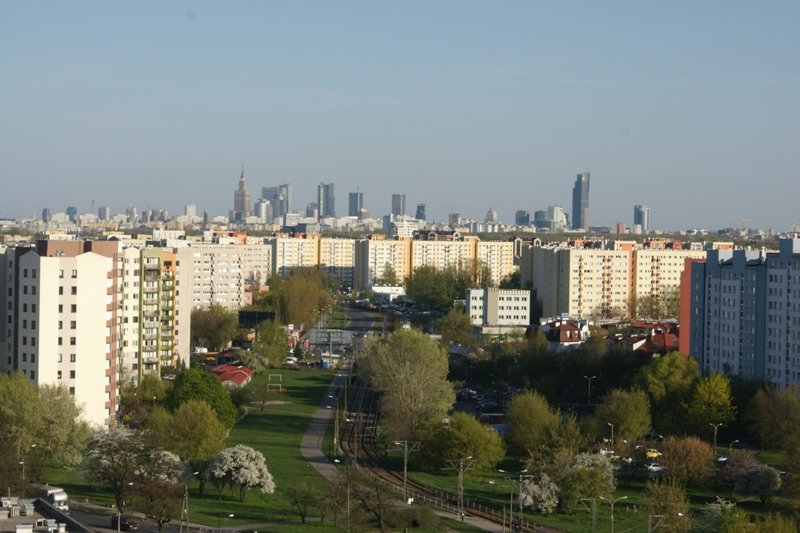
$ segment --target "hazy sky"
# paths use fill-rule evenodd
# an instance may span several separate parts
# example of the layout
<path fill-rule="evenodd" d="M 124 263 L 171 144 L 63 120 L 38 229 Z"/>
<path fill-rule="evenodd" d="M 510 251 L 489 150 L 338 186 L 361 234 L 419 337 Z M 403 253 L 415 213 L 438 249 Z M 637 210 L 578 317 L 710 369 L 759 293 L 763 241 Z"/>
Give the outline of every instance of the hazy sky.
<path fill-rule="evenodd" d="M 408 212 L 420 201 L 428 204 L 429 220 L 456 211 L 481 220 L 491 206 L 508 222 L 518 209 L 536 210 L 555 203 L 571 210 L 571 190 L 577 172 L 591 171 L 590 224 L 631 223 L 634 203 L 650 205 L 652 226 L 670 229 L 737 225 L 746 216 L 748 225 L 783 230 L 800 221 L 800 31 L 800 2 L 707 1 L 661 2 L 643 0 L 602 2 L 417 1 L 57 2 L 0 1 L 0 216 L 23 216 L 73 205 L 88 212 L 92 200 L 119 212 L 129 204 L 181 212 L 186 202 L 220 215 L 231 209 L 242 160 L 254 200 L 264 185 L 292 182 L 296 210 L 315 200 L 319 181 L 335 183 L 337 215 L 347 214 L 347 193 L 359 188 L 372 215 L 388 213 L 392 192 L 406 192 Z"/>

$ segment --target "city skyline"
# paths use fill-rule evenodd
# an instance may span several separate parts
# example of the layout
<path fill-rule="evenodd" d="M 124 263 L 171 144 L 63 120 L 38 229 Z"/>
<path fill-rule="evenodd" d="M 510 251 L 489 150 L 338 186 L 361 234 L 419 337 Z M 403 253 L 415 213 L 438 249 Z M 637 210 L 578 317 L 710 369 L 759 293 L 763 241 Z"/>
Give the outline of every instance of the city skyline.
<path fill-rule="evenodd" d="M 796 59 L 800 38 L 793 28 L 800 6 L 792 3 L 701 5 L 686 3 L 643 5 L 637 3 L 548 5 L 520 2 L 465 5 L 446 1 L 432 5 L 420 1 L 388 6 L 349 2 L 331 6 L 303 2 L 225 5 L 201 2 L 188 6 L 153 4 L 119 5 L 85 1 L 76 5 L 4 3 L 0 13 L 0 91 L 3 95 L 0 174 L 6 184 L 0 217 L 23 217 L 76 205 L 82 213 L 105 204 L 118 213 L 130 205 L 180 211 L 187 202 L 217 215 L 230 211 L 230 191 L 242 159 L 253 199 L 261 187 L 293 183 L 296 211 L 314 199 L 317 183 L 335 183 L 343 206 L 348 191 L 360 190 L 369 213 L 383 213 L 393 191 L 406 193 L 408 206 L 426 202 L 428 219 L 444 220 L 451 211 L 479 220 L 491 206 L 503 221 L 513 221 L 515 212 L 561 205 L 570 214 L 572 178 L 587 169 L 593 177 L 590 226 L 607 226 L 630 221 L 630 206 L 643 203 L 652 209 L 651 228 L 670 229 L 733 227 L 746 218 L 753 227 L 787 230 L 798 222 L 792 194 L 798 187 L 792 175 L 800 112 L 794 102 L 800 71 Z"/>

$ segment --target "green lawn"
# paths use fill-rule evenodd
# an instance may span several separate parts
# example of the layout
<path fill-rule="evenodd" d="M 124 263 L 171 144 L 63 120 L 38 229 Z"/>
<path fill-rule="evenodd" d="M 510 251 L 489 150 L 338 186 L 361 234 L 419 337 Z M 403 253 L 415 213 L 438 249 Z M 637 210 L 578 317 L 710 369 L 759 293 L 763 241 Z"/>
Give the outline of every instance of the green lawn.
<path fill-rule="evenodd" d="M 258 405 L 248 405 L 249 413 L 237 422 L 231 431 L 225 445 L 245 444 L 263 452 L 277 488 L 274 494 L 266 495 L 251 490 L 243 503 L 238 500 L 238 496 L 226 491 L 220 500 L 214 488 L 208 484 L 205 495 L 201 497 L 197 483 L 190 485 L 190 518 L 192 522 L 205 524 L 211 527 L 264 523 L 285 523 L 286 526 L 269 526 L 270 531 L 301 531 L 309 528 L 299 524 L 299 517 L 291 507 L 291 503 L 283 491 L 286 487 L 305 484 L 311 487 L 326 487 L 328 483 L 300 454 L 300 441 L 308 426 L 312 414 L 326 394 L 334 373 L 320 370 L 304 370 L 276 369 L 255 377 L 254 380 L 268 380 L 271 374 L 275 383 L 280 375 L 284 391 L 277 400 L 285 403 L 269 405 L 261 413 Z M 62 469 L 49 471 L 47 482 L 64 487 L 74 501 L 84 501 L 111 506 L 113 501 L 108 493 L 93 488 L 80 479 L 74 471 Z M 326 523 L 316 525 L 315 529 L 323 530 L 334 526 Z"/>

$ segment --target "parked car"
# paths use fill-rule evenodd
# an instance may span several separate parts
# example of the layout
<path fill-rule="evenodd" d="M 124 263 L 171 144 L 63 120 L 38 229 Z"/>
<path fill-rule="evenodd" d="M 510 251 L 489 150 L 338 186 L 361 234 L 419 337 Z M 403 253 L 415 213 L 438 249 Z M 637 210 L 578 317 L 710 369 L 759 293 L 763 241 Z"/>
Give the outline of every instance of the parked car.
<path fill-rule="evenodd" d="M 646 470 L 651 473 L 663 473 L 665 469 L 664 467 L 656 463 L 646 464 Z"/>
<path fill-rule="evenodd" d="M 649 459 L 655 459 L 661 456 L 662 454 L 661 452 L 656 449 L 650 448 L 645 450 L 645 456 Z"/>
<path fill-rule="evenodd" d="M 112 529 L 118 529 L 122 531 L 136 531 L 138 528 L 138 524 L 135 520 L 128 516 L 124 515 L 119 516 L 113 515 L 111 521 L 111 525 Z M 119 521 L 119 527 L 117 526 Z"/>

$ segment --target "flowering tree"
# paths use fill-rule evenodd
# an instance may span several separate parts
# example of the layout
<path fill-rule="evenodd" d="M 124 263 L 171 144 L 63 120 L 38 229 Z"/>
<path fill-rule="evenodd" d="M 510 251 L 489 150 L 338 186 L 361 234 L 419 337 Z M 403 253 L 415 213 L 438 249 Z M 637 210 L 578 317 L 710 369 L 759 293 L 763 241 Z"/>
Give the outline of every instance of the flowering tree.
<path fill-rule="evenodd" d="M 525 506 L 529 507 L 543 514 L 550 514 L 557 508 L 559 500 L 558 498 L 559 488 L 547 473 L 542 473 L 540 476 L 523 481 L 520 491 L 520 503 Z"/>
<path fill-rule="evenodd" d="M 207 477 L 219 488 L 221 498 L 223 488 L 226 484 L 232 489 L 238 486 L 240 501 L 244 501 L 245 496 L 248 488 L 257 488 L 268 495 L 274 492 L 275 486 L 272 476 L 268 471 L 264 456 L 259 451 L 244 445 L 236 445 L 236 446 L 222 450 L 217 456 L 214 462 L 207 471 Z"/>

